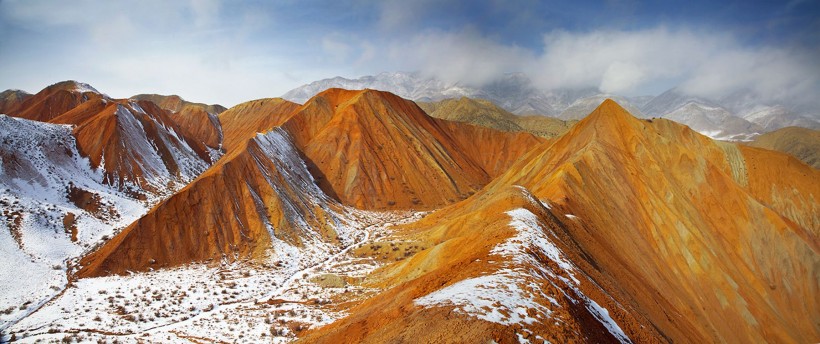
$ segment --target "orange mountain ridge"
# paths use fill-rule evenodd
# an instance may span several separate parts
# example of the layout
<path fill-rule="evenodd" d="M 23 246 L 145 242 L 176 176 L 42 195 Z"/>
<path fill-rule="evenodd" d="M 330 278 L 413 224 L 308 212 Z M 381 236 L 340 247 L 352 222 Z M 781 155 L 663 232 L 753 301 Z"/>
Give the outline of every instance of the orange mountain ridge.
<path fill-rule="evenodd" d="M 588 313 L 591 303 L 551 304 L 543 297 L 562 294 L 577 300 L 579 290 L 605 307 L 627 337 L 638 342 L 672 341 L 677 342 L 808 342 L 820 336 L 817 301 L 818 231 L 816 198 L 820 193 L 820 173 L 786 155 L 713 141 L 679 124 L 667 120 L 644 121 L 635 118 L 609 99 L 558 141 L 542 144 L 476 195 L 404 228 L 395 240 L 405 240 L 433 246 L 404 261 L 389 265 L 370 276 L 369 283 L 385 291 L 350 309 L 347 318 L 307 334 L 305 340 L 323 342 L 349 337 L 349 342 L 418 341 L 468 341 L 482 337 L 501 342 L 533 337 L 555 342 L 579 341 L 616 342 L 609 332 L 595 330 Z M 469 302 L 459 302 L 460 298 L 475 299 L 488 290 L 510 291 L 509 286 L 485 284 L 476 289 L 460 289 L 477 281 L 504 277 L 503 268 L 530 271 L 531 280 L 513 281 L 522 290 L 521 295 L 552 310 L 550 317 L 560 322 L 542 321 L 506 326 L 469 317 Z M 528 225 L 542 228 L 559 253 L 545 255 L 531 246 L 525 251 L 531 260 L 508 260 L 490 251 L 509 238 L 520 207 L 535 215 Z M 450 300 L 420 308 L 418 302 L 438 293 Z M 498 303 L 488 306 L 502 314 L 515 313 L 515 309 Z M 568 281 L 567 271 L 580 280 L 573 289 Z M 534 261 L 551 271 L 541 274 L 530 263 Z M 573 267 L 560 269 L 563 261 L 572 262 Z M 509 188 L 521 184 L 523 192 Z"/>
<path fill-rule="evenodd" d="M 465 198 L 480 188 L 535 144 L 544 141 L 528 134 L 507 133 L 435 119 L 428 116 L 414 103 L 389 93 L 372 90 L 352 91 L 330 89 L 319 94 L 307 102 L 282 127 L 291 133 L 323 190 L 343 203 L 364 209 L 430 209 Z"/>
<path fill-rule="evenodd" d="M 157 180 L 184 186 L 136 221 L 78 262 L 74 277 L 85 278 L 212 261 L 256 261 L 285 248 L 321 247 L 325 253 L 347 250 L 352 258 L 378 262 L 378 269 L 344 280 L 367 291 L 327 306 L 344 317 L 297 334 L 305 342 L 543 342 L 813 342 L 820 338 L 820 271 L 820 171 L 786 154 L 712 140 L 670 120 L 638 120 L 609 98 L 561 137 L 546 139 L 522 132 L 508 132 L 430 117 L 413 102 L 382 91 L 328 89 L 301 105 L 280 99 L 262 99 L 243 103 L 216 115 L 200 107 L 174 107 L 182 101 L 165 97 L 166 103 L 110 99 L 82 83 L 59 83 L 19 103 L 17 116 L 73 125 L 79 149 L 95 166 L 102 166 L 111 185 L 138 185 L 140 192 L 161 193 Z M 342 232 L 362 216 L 408 210 L 425 211 L 419 220 L 388 226 L 390 230 L 348 248 Z"/>
<path fill-rule="evenodd" d="M 81 263 L 80 277 L 147 269 L 152 266 L 167 266 L 215 258 L 233 252 L 241 256 L 257 256 L 270 246 L 268 234 L 298 245 L 306 236 L 334 238 L 332 225 L 342 221 L 334 214 L 335 200 L 358 207 L 379 205 L 394 208 L 425 207 L 429 199 L 444 203 L 468 197 L 468 191 L 459 194 L 458 183 L 439 185 L 424 181 L 431 175 L 443 180 L 462 180 L 460 166 L 469 166 L 482 185 L 489 181 L 489 174 L 502 172 L 517 156 L 495 159 L 505 150 L 523 153 L 529 146 L 512 146 L 514 141 L 530 145 L 541 141 L 530 134 L 502 133 L 487 129 L 435 120 L 426 116 L 414 103 L 384 92 L 330 90 L 318 95 L 302 106 L 279 99 L 258 100 L 242 104 L 221 114 L 220 118 L 224 131 L 226 153 L 221 160 L 184 189 L 152 210 L 145 216 Z M 288 154 L 299 156 L 300 149 L 309 161 L 320 163 L 313 175 L 326 176 L 316 182 L 307 171 L 300 170 L 301 161 L 282 164 L 280 159 L 289 159 Z M 335 188 L 343 182 L 371 187 L 379 203 L 355 203 L 364 199 L 364 191 L 354 187 L 340 197 Z M 341 137 L 340 132 L 364 132 L 366 138 L 360 141 L 357 134 L 349 134 L 353 143 L 327 157 L 321 147 L 330 147 Z M 405 168 L 403 178 L 395 181 L 388 178 L 372 179 L 374 169 L 366 168 L 365 162 L 378 166 L 390 166 L 398 177 L 398 167 Z M 280 155 L 272 156 L 261 134 L 281 125 L 283 129 L 272 132 L 286 146 Z M 449 151 L 487 155 L 482 161 L 460 154 L 454 158 L 448 155 Z M 365 173 L 331 174 L 338 165 L 348 170 L 361 168 Z M 321 128 L 310 127 L 311 119 L 324 116 L 328 123 Z M 486 139 L 479 145 L 472 145 L 469 150 L 456 145 L 467 144 L 472 137 Z M 391 138 L 410 133 L 405 145 L 395 144 Z M 318 189 L 309 192 L 315 183 L 329 191 L 329 198 Z M 393 106 L 403 106 L 416 117 L 394 110 Z M 299 134 L 315 131 L 315 138 L 308 140 Z M 347 107 L 372 110 L 357 114 Z M 449 191 L 450 200 L 436 198 Z M 394 125 L 384 125 L 385 117 L 393 120 Z M 211 199 L 215 193 L 232 196 Z M 353 124 L 346 123 L 350 118 L 362 120 Z M 448 140 L 442 144 L 435 136 Z M 269 224 L 276 230 L 269 233 Z"/>

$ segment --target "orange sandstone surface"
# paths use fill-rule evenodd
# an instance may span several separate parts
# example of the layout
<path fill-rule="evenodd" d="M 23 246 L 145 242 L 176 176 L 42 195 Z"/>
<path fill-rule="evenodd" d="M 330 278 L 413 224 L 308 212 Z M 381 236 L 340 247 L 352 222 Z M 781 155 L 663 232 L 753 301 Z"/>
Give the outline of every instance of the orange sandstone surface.
<path fill-rule="evenodd" d="M 209 148 L 218 140 L 225 154 L 199 177 L 80 262 L 79 277 L 100 276 L 221 258 L 259 257 L 277 239 L 298 245 L 310 239 L 334 243 L 334 226 L 345 206 L 371 210 L 433 210 L 422 220 L 395 228 L 394 239 L 423 247 L 374 271 L 360 283 L 377 291 L 362 301 L 337 306 L 349 315 L 331 324 L 300 334 L 305 342 L 515 342 L 522 338 L 535 342 L 617 342 L 620 332 L 634 342 L 812 342 L 820 338 L 820 289 L 820 210 L 820 172 L 785 154 L 712 140 L 670 120 L 638 120 L 610 99 L 560 137 L 548 140 L 523 133 L 511 133 L 431 118 L 412 102 L 384 91 L 329 89 L 301 105 L 274 98 L 243 103 L 220 114 L 214 130 L 203 127 L 204 115 L 177 121 L 159 114 L 151 121 L 190 135 Z M 82 118 L 100 133 L 118 122 L 106 119 L 128 104 L 89 101 L 68 118 Z M 465 291 L 516 294 L 528 305 L 523 311 L 498 300 L 474 311 L 459 295 Z M 506 287 L 493 289 L 476 281 L 493 281 Z M 608 329 L 607 316 L 619 330 Z M 88 147 L 85 154 L 101 155 Z"/>

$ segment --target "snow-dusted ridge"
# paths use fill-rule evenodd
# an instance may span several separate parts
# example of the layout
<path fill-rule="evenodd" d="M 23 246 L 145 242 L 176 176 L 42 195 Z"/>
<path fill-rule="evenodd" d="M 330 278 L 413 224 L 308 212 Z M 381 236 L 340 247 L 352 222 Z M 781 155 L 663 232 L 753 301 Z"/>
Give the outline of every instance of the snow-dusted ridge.
<path fill-rule="evenodd" d="M 426 307 L 449 306 L 462 313 L 484 320 L 504 325 L 521 324 L 526 332 L 529 324 L 550 321 L 552 312 L 562 307 L 561 302 L 543 291 L 538 284 L 548 283 L 561 289 L 569 289 L 562 295 L 574 304 L 581 304 L 617 339 L 624 344 L 631 342 L 619 325 L 609 316 L 609 312 L 595 301 L 584 294 L 579 287 L 580 283 L 576 275 L 582 273 L 551 240 L 552 230 L 543 226 L 537 215 L 527 209 L 519 208 L 507 212 L 511 219 L 510 224 L 518 233 L 492 249 L 491 254 L 506 257 L 507 260 L 503 267 L 489 274 L 463 280 L 414 300 L 415 304 Z M 552 261 L 559 269 L 554 269 L 538 261 L 537 256 L 526 252 L 536 252 Z M 537 200 L 524 189 L 519 187 L 534 205 L 548 209 L 548 205 Z M 537 301 L 549 299 L 549 304 Z M 563 286 L 556 285 L 559 281 Z"/>

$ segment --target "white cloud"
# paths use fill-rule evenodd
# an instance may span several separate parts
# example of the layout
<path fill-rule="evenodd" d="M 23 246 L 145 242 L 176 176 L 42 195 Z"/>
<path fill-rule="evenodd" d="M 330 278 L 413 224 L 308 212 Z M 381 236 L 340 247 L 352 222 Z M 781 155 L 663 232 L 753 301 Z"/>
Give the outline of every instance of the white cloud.
<path fill-rule="evenodd" d="M 519 69 L 523 66 L 529 64 L 533 57 L 532 52 L 519 47 L 502 45 L 471 30 L 456 32 L 429 32 L 418 35 L 407 41 L 393 43 L 389 48 L 388 56 L 394 61 L 398 61 L 398 70 L 418 70 L 428 76 L 434 76 L 443 80 L 453 82 L 458 81 L 470 84 L 481 84 L 489 82 L 506 72 Z"/>
<path fill-rule="evenodd" d="M 272 97 L 305 82 L 338 75 L 351 77 L 388 71 L 417 71 L 449 81 L 476 85 L 485 84 L 509 72 L 525 72 L 537 86 L 547 89 L 596 87 L 606 92 L 629 95 L 663 92 L 663 87 L 679 86 L 682 91 L 706 97 L 718 97 L 742 89 L 751 90 L 761 99 L 798 102 L 815 101 L 820 85 L 820 52 L 813 50 L 742 44 L 737 37 L 694 29 L 661 27 L 631 31 L 603 30 L 579 32 L 555 31 L 543 34 L 542 46 L 525 48 L 504 42 L 477 29 L 411 31 L 430 13 L 440 12 L 456 5 L 445 1 L 408 2 L 393 0 L 379 4 L 372 27 L 318 30 L 270 4 L 225 5 L 219 0 L 156 1 L 34 1 L 0 0 L 0 18 L 7 27 L 22 28 L 4 39 L 15 46 L 0 50 L 0 79 L 6 87 L 26 87 L 34 83 L 45 85 L 67 78 L 91 82 L 100 80 L 124 91 L 130 85 L 146 85 L 139 91 L 150 91 L 151 85 L 204 101 L 232 103 L 249 99 L 252 93 Z M 136 92 L 120 93 L 100 83 L 99 89 L 126 96 Z"/>
<path fill-rule="evenodd" d="M 497 78 L 506 72 L 526 72 L 537 86 L 545 89 L 597 87 L 604 92 L 626 95 L 657 93 L 666 89 L 657 89 L 659 84 L 668 87 L 680 86 L 680 91 L 709 98 L 718 98 L 740 90 L 753 91 L 762 101 L 783 102 L 800 102 L 813 101 L 820 85 L 820 68 L 814 59 L 819 55 L 810 51 L 794 51 L 776 47 L 756 47 L 744 46 L 733 36 L 703 31 L 659 27 L 651 29 L 634 31 L 602 31 L 580 32 L 555 31 L 544 35 L 543 50 L 537 54 L 531 50 L 504 44 L 470 30 L 455 32 L 431 31 L 415 35 L 410 40 L 394 43 L 389 46 L 390 68 L 401 70 L 419 70 L 426 75 L 435 76 L 448 81 L 459 81 L 471 84 L 482 84 Z"/>
<path fill-rule="evenodd" d="M 619 93 L 629 93 L 637 91 L 643 86 L 656 80 L 683 77 L 707 56 L 709 51 L 722 44 L 723 38 L 703 36 L 687 31 L 672 32 L 663 27 L 650 30 L 638 31 L 598 31 L 583 33 L 556 32 L 545 35 L 544 42 L 544 52 L 536 63 L 538 71 L 535 82 L 546 88 L 571 87 L 598 87 L 606 92 Z"/>

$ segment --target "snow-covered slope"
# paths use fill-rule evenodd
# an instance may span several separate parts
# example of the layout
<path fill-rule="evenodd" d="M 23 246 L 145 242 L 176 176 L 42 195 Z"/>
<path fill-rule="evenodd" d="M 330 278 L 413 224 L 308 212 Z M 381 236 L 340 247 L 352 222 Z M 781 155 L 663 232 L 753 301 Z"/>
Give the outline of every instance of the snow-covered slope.
<path fill-rule="evenodd" d="M 754 121 L 740 117 L 728 107 L 721 105 L 722 102 L 685 94 L 677 89 L 673 88 L 652 99 L 641 108 L 646 117 L 660 117 L 667 118 L 686 125 L 703 134 L 716 139 L 727 140 L 747 141 L 767 130 L 763 126 L 759 125 Z"/>
<path fill-rule="evenodd" d="M 692 102 L 684 105 L 672 112 L 664 116 L 664 117 L 680 123 L 688 125 L 692 129 L 715 139 L 737 141 L 748 141 L 763 132 L 763 128 L 758 125 L 734 116 L 728 111 L 721 107 L 711 107 L 698 103 Z"/>
<path fill-rule="evenodd" d="M 67 263 L 113 235 L 116 229 L 124 226 L 141 216 L 152 202 L 141 202 L 104 183 L 103 170 L 91 168 L 89 160 L 80 155 L 70 126 L 44 123 L 0 115 L 0 203 L 2 210 L 0 221 L 0 298 L 0 331 L 13 321 L 30 312 L 42 303 L 65 288 Z"/>
<path fill-rule="evenodd" d="M 710 101 L 699 97 L 687 95 L 681 92 L 677 88 L 673 88 L 653 98 L 640 108 L 647 117 L 662 117 L 690 103 L 700 104 L 711 107 L 715 107 L 719 106 L 716 102 Z"/>
<path fill-rule="evenodd" d="M 768 105 L 757 105 L 743 110 L 739 116 L 751 122 L 758 124 L 766 131 L 771 131 L 787 127 L 794 126 L 812 129 L 820 129 L 820 118 L 817 116 L 812 117 L 807 114 L 799 114 L 785 106 L 779 105 L 770 106 Z"/>

